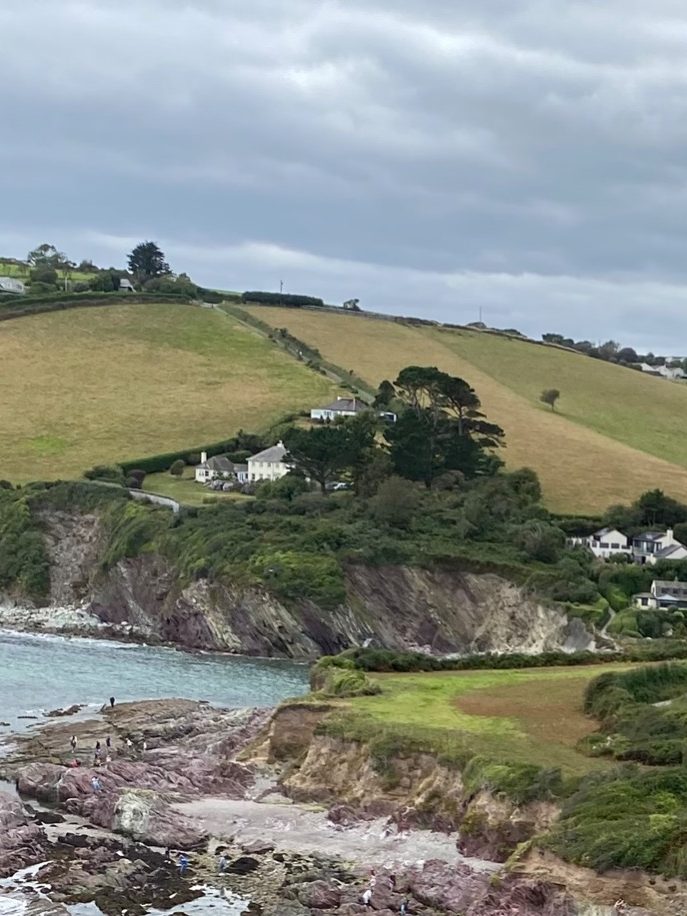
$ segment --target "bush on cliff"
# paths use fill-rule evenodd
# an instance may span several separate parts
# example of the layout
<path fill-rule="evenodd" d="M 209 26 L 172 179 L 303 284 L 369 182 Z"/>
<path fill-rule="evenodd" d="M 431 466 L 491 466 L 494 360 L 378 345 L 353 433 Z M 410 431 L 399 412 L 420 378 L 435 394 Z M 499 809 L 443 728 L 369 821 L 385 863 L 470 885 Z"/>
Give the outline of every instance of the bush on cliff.
<path fill-rule="evenodd" d="M 35 525 L 30 506 L 29 495 L 15 491 L 0 489 L 0 589 L 11 593 L 16 590 L 20 597 L 24 595 L 40 604 L 48 598 L 50 585 L 50 562 L 43 537 Z"/>
<path fill-rule="evenodd" d="M 362 671 L 351 669 L 324 668 L 319 671 L 317 676 L 311 679 L 312 689 L 324 697 L 339 698 L 367 696 L 372 696 L 381 693 L 381 689 L 379 685 L 371 681 Z"/>
<path fill-rule="evenodd" d="M 656 772 L 645 772 L 633 766 L 587 776 L 577 791 L 564 805 L 561 817 L 541 844 L 568 860 L 603 873 L 611 868 L 638 868 L 651 872 L 687 878 L 687 770 L 682 767 L 667 768 Z"/>

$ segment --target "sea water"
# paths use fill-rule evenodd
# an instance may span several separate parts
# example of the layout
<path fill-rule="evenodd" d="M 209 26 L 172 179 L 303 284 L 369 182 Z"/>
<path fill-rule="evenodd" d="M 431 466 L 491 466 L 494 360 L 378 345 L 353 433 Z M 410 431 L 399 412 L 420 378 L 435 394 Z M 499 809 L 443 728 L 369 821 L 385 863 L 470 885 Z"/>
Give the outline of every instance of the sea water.
<path fill-rule="evenodd" d="M 0 721 L 10 723 L 0 728 L 0 736 L 30 725 L 33 720 L 21 717 L 34 716 L 40 719 L 46 711 L 78 704 L 100 707 L 112 696 L 121 701 L 169 697 L 203 700 L 225 707 L 272 706 L 288 697 L 302 694 L 307 688 L 308 672 L 306 666 L 283 660 L 260 659 L 213 654 L 193 654 L 172 649 L 121 644 L 91 639 L 19 634 L 0 630 Z"/>
<path fill-rule="evenodd" d="M 119 701 L 169 697 L 206 700 L 220 707 L 273 706 L 288 697 L 302 694 L 307 689 L 308 673 L 306 666 L 280 660 L 258 659 L 217 654 L 193 654 L 165 648 L 156 648 L 88 639 L 19 634 L 0 630 L 0 721 L 10 724 L 0 727 L 0 737 L 41 721 L 45 712 L 75 704 L 87 704 L 81 715 L 104 704 L 113 696 Z M 49 889 L 35 881 L 35 866 L 0 882 L 0 916 L 23 916 L 31 903 L 47 915 L 51 912 Z M 213 888 L 202 888 L 202 895 L 197 900 L 166 911 L 149 910 L 149 916 L 167 916 L 179 912 L 194 916 L 237 916 L 246 909 L 247 902 L 229 893 L 224 894 Z M 103 916 L 94 903 L 66 907 L 72 916 Z"/>

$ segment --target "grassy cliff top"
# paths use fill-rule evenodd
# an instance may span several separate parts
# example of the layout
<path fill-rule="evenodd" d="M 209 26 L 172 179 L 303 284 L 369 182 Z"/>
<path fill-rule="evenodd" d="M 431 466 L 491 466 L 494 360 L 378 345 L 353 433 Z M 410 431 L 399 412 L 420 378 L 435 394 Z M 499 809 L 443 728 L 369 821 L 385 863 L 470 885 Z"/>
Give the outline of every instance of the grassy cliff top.
<path fill-rule="evenodd" d="M 424 747 L 450 759 L 454 756 L 459 763 L 466 755 L 486 755 L 493 760 L 546 767 L 559 767 L 569 774 L 585 773 L 604 764 L 576 750 L 577 741 L 598 728 L 598 724 L 583 712 L 583 694 L 591 681 L 605 671 L 624 670 L 626 666 L 613 664 L 606 666 L 513 670 L 485 670 L 439 673 L 367 674 L 382 689 L 379 695 L 340 701 L 347 726 L 353 734 L 377 740 L 386 739 L 401 749 L 405 740 L 409 747 Z"/>

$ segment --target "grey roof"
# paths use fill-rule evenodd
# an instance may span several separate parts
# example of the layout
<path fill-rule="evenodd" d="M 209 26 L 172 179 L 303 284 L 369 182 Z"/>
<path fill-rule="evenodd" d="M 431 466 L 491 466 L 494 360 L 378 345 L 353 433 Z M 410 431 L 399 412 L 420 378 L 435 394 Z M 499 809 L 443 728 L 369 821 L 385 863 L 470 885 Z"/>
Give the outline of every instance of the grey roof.
<path fill-rule="evenodd" d="M 612 527 L 606 527 L 594 532 L 593 537 L 599 538 L 604 536 L 612 532 L 616 532 L 626 537 L 619 529 Z"/>
<path fill-rule="evenodd" d="M 359 399 L 351 398 L 337 398 L 337 400 L 325 406 L 317 409 L 342 412 L 358 412 L 368 409 L 368 405 Z"/>
<path fill-rule="evenodd" d="M 246 472 L 248 471 L 248 465 L 246 464 L 241 464 L 237 463 L 235 464 L 234 465 L 234 471 L 235 473 Z"/>
<path fill-rule="evenodd" d="M 648 532 L 643 532 L 634 536 L 633 540 L 657 541 L 665 535 L 665 531 L 646 531 Z"/>
<path fill-rule="evenodd" d="M 661 549 L 656 552 L 655 556 L 659 558 L 667 558 L 674 553 L 675 553 L 686 548 L 680 542 L 676 542 Z"/>
<path fill-rule="evenodd" d="M 234 470 L 234 464 L 225 456 L 213 456 L 199 466 L 200 467 L 220 472 L 229 473 Z"/>
<path fill-rule="evenodd" d="M 654 580 L 652 584 L 653 587 L 664 588 L 673 588 L 677 586 L 687 587 L 687 582 L 681 582 L 680 580 L 676 580 Z"/>
<path fill-rule="evenodd" d="M 282 461 L 287 452 L 287 450 L 281 441 L 276 445 L 268 448 L 252 456 L 248 461 L 256 461 L 272 463 L 278 463 Z"/>

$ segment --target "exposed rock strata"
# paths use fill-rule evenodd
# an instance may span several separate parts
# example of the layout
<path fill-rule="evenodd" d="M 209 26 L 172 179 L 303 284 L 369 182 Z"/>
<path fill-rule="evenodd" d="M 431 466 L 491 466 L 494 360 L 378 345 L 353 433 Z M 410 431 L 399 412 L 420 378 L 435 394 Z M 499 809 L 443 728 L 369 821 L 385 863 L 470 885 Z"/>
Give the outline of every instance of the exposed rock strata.
<path fill-rule="evenodd" d="M 135 638 L 181 645 L 189 648 L 235 652 L 252 655 L 306 658 L 339 651 L 367 640 L 399 650 L 419 648 L 437 653 L 496 651 L 539 652 L 545 650 L 594 648 L 595 642 L 579 619 L 568 619 L 562 611 L 546 605 L 524 589 L 495 574 L 478 574 L 456 569 L 349 564 L 344 571 L 347 599 L 342 607 L 324 610 L 306 599 L 287 606 L 264 589 L 241 587 L 229 581 L 183 581 L 165 559 L 151 554 L 121 561 L 104 572 L 101 561 L 105 548 L 97 515 L 45 512 L 42 517 L 51 564 L 51 610 L 33 615 L 16 608 L 0 608 L 0 625 Z M 21 602 L 21 596 L 13 595 L 15 605 Z"/>
<path fill-rule="evenodd" d="M 46 722 L 33 735 L 19 737 L 17 750 L 3 762 L 4 776 L 16 776 L 22 789 L 37 798 L 51 799 L 65 815 L 39 811 L 35 817 L 14 798 L 0 795 L 0 867 L 10 871 L 49 859 L 36 878 L 50 887 L 54 904 L 94 901 L 109 916 L 126 911 L 139 916 L 147 905 L 165 909 L 196 897 L 202 884 L 225 887 L 260 904 L 266 916 L 363 915 L 362 894 L 370 879 L 364 849 L 351 845 L 352 867 L 318 854 L 300 854 L 278 848 L 284 828 L 278 824 L 257 843 L 244 846 L 228 837 L 208 842 L 203 823 L 180 815 L 171 799 L 212 799 L 233 794 L 241 800 L 248 790 L 258 799 L 270 791 L 263 772 L 255 786 L 255 764 L 235 759 L 247 746 L 269 750 L 269 746 L 254 740 L 267 715 L 261 712 L 217 710 L 201 703 L 175 700 L 121 705 L 88 722 Z M 645 875 L 598 877 L 533 852 L 516 873 L 501 872 L 496 879 L 490 871 L 432 859 L 417 865 L 379 869 L 372 896 L 372 909 L 385 916 L 398 912 L 402 900 L 408 899 L 411 913 L 428 916 L 441 913 L 486 916 L 612 916 L 611 902 L 621 895 L 637 908 L 627 910 L 630 916 L 676 916 L 687 911 L 687 892 L 681 882 L 652 887 Z M 324 768 L 329 757 L 332 785 L 353 803 L 332 813 L 345 833 L 360 807 L 373 800 L 393 805 L 410 792 L 429 803 L 437 792 L 448 799 L 445 813 L 460 816 L 462 786 L 455 773 L 431 767 L 430 759 L 406 758 L 407 785 L 385 789 L 372 768 L 366 769 L 359 747 L 339 769 L 337 759 L 347 752 L 343 745 L 324 746 L 316 734 L 316 710 L 312 706 L 290 746 L 284 728 L 297 724 L 292 714 L 269 731 L 278 737 L 284 762 L 289 745 L 301 758 L 303 743 L 311 742 L 301 768 L 291 759 L 293 783 L 305 798 L 309 779 L 320 797 L 329 799 Z M 117 752 L 112 762 L 95 770 L 65 767 L 70 733 L 76 733 L 82 750 L 111 734 Z M 140 839 L 157 846 L 192 847 L 189 879 L 180 877 L 174 861 L 140 843 Z M 513 812 L 491 810 L 486 796 L 479 799 L 481 816 L 504 818 Z M 319 814 L 318 843 L 326 846 L 327 825 Z M 216 854 L 225 851 L 228 869 L 219 877 Z M 94 791 L 89 779 L 97 772 L 103 791 Z M 353 789 L 354 765 L 363 786 Z M 132 736 L 133 750 L 126 750 L 125 736 Z M 576 899 L 594 899 L 594 904 L 576 903 Z"/>

